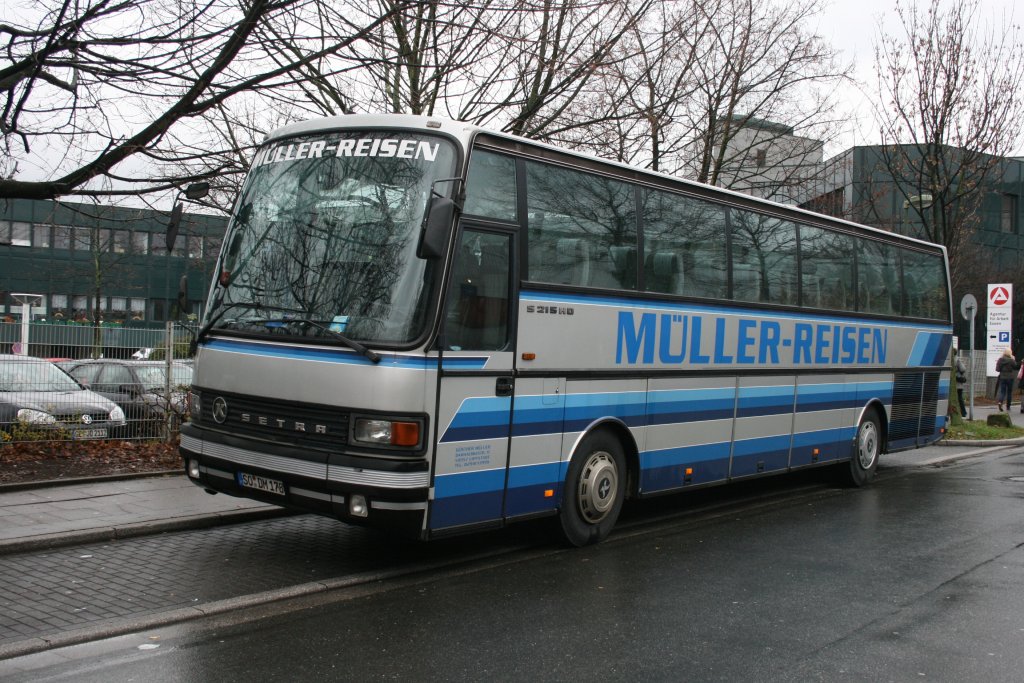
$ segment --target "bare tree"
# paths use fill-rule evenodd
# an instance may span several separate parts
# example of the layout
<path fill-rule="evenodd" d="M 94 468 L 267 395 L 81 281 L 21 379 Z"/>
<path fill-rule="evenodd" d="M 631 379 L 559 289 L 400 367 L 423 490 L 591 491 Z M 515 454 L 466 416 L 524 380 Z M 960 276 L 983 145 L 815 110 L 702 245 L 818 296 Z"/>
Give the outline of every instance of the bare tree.
<path fill-rule="evenodd" d="M 182 178 L 158 175 L 148 168 L 140 179 L 126 162 L 139 157 L 156 162 L 155 168 L 188 159 L 174 146 L 175 132 L 238 95 L 294 83 L 296 71 L 363 37 L 389 18 L 387 14 L 371 17 L 326 9 L 331 5 L 313 0 L 253 0 L 239 4 L 221 0 L 45 0 L 34 5 L 33 22 L 0 24 L 0 38 L 6 42 L 5 61 L 0 63 L 0 122 L 7 161 L 0 178 L 0 197 L 53 198 L 68 194 L 93 195 L 138 193 L 163 190 L 182 182 Z M 311 36 L 310 26 L 328 18 L 332 26 L 331 41 Z M 21 168 L 29 163 L 47 168 L 48 179 L 27 181 Z"/>
<path fill-rule="evenodd" d="M 1024 103 L 1024 56 L 1019 27 L 1006 19 L 999 26 L 984 30 L 978 26 L 978 3 L 972 0 L 933 1 L 923 10 L 897 2 L 896 9 L 903 33 L 882 36 L 875 53 L 880 98 L 876 103 L 876 115 L 883 144 L 880 167 L 896 184 L 896 204 L 888 213 L 900 212 L 898 223 L 907 218 L 922 230 L 918 236 L 948 247 L 954 286 L 963 285 L 977 272 L 978 254 L 971 254 L 972 236 L 980 222 L 979 210 L 986 198 L 984 189 L 1000 171 L 1000 157 L 1015 149 L 1021 140 Z"/>
<path fill-rule="evenodd" d="M 802 184 L 817 168 L 821 150 L 811 139 L 799 140 L 792 134 L 799 129 L 815 129 L 814 140 L 823 141 L 834 133 L 835 92 L 848 77 L 849 67 L 838 64 L 835 51 L 807 26 L 821 8 L 820 0 L 802 0 L 782 5 L 764 0 L 723 0 L 712 7 L 696 2 L 698 17 L 702 12 L 709 29 L 696 34 L 702 40 L 692 46 L 699 56 L 693 63 L 691 105 L 680 125 L 694 141 L 683 165 L 696 180 L 732 188 L 755 189 L 761 196 L 772 196 L 789 185 Z M 687 42 L 687 33 L 678 38 Z"/>
<path fill-rule="evenodd" d="M 838 65 L 834 50 L 808 27 L 820 8 L 819 0 L 803 0 L 783 6 L 767 0 L 679 0 L 659 4 L 658 10 L 647 13 L 617 46 L 619 59 L 603 67 L 599 80 L 575 106 L 589 110 L 589 123 L 574 134 L 573 145 L 624 161 L 771 198 L 800 202 L 798 189 L 821 170 L 822 146 L 836 131 L 836 87 L 847 80 L 849 67 Z M 813 131 L 813 137 L 798 136 L 796 130 Z"/>

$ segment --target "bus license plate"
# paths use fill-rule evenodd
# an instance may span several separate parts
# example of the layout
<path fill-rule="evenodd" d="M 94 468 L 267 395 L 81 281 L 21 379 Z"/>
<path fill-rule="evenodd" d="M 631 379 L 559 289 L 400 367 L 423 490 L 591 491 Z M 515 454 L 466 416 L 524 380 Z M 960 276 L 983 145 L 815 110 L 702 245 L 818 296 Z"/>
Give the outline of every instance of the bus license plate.
<path fill-rule="evenodd" d="M 285 495 L 285 487 L 282 481 L 271 479 L 256 475 L 240 472 L 238 475 L 238 482 L 241 486 L 278 495 Z"/>
<path fill-rule="evenodd" d="M 75 440 L 90 439 L 106 439 L 108 434 L 107 429 L 103 428 L 96 428 L 92 429 L 80 429 L 73 432 L 73 437 Z"/>

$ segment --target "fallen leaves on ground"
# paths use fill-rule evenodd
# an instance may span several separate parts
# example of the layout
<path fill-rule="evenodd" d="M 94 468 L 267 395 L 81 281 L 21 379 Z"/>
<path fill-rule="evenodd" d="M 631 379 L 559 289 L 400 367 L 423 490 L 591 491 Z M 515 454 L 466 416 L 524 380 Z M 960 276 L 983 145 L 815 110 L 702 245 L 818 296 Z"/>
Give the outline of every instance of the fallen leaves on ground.
<path fill-rule="evenodd" d="M 105 475 L 144 472 L 157 472 L 182 469 L 177 443 L 168 443 L 161 441 L 87 441 L 53 442 L 35 442 L 7 443 L 0 445 L 0 483 L 8 483 L 66 479 Z"/>

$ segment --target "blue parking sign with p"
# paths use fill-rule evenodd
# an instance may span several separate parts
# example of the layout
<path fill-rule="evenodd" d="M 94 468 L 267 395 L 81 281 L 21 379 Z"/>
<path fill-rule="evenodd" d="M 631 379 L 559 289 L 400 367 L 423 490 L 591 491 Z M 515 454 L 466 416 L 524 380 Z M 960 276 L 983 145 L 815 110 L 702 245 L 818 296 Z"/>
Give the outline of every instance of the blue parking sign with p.
<path fill-rule="evenodd" d="M 1010 331 L 999 331 L 998 335 L 998 339 L 999 343 L 1010 343 Z"/>

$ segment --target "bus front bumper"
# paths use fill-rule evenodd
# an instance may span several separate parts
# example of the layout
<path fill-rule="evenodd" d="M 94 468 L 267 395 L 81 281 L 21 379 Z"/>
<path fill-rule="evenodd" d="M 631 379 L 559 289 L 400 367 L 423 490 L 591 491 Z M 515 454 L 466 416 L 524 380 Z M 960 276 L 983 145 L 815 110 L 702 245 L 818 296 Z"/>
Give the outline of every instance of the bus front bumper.
<path fill-rule="evenodd" d="M 306 451 L 228 435 L 185 424 L 181 432 L 180 450 L 186 473 L 192 482 L 207 490 L 261 501 L 299 510 L 333 517 L 352 524 L 389 528 L 418 537 L 422 537 L 429 493 L 429 470 L 426 461 L 394 461 L 342 454 L 312 454 Z"/>

